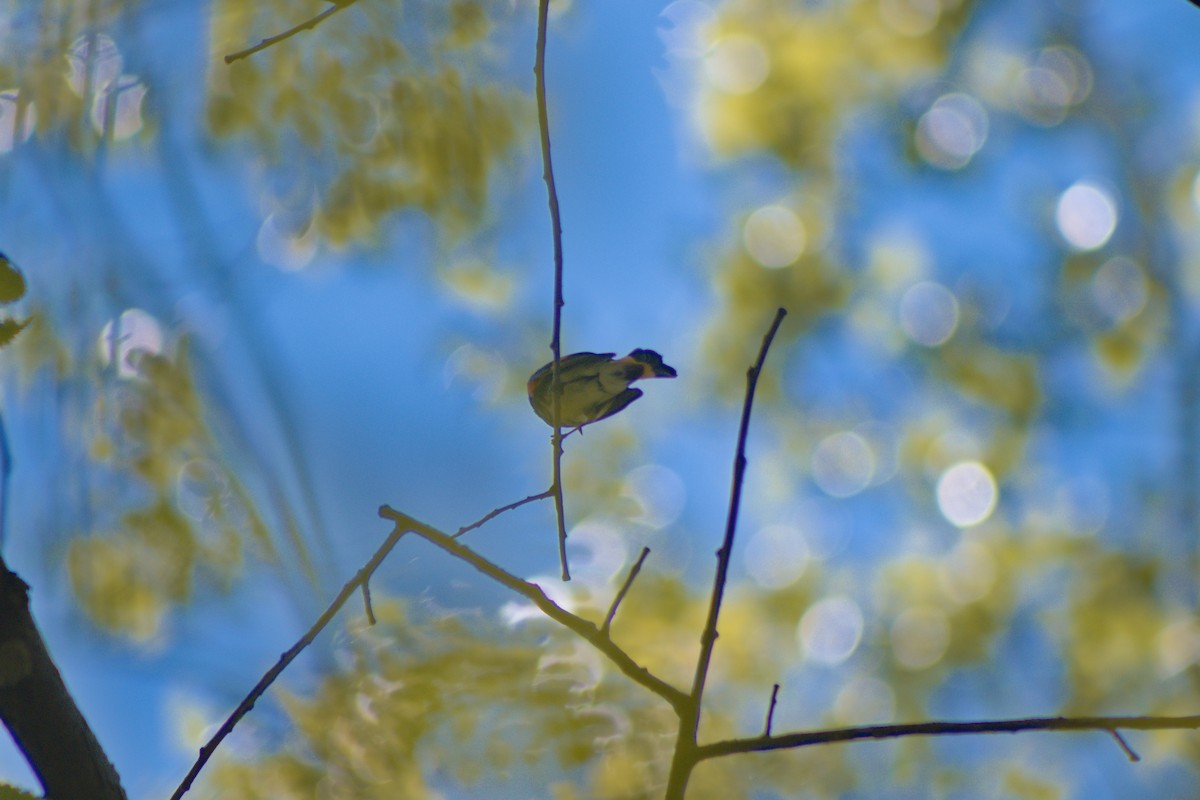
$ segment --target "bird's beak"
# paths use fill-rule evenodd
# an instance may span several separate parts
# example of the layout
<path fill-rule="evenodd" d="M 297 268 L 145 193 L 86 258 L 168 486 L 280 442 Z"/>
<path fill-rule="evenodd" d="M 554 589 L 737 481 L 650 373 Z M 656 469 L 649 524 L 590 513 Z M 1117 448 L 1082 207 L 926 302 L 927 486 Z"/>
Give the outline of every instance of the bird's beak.
<path fill-rule="evenodd" d="M 670 378 L 677 377 L 677 373 L 675 369 L 665 364 L 654 365 L 648 364 L 644 364 L 644 377 L 649 378 L 653 377 L 664 378 Z"/>

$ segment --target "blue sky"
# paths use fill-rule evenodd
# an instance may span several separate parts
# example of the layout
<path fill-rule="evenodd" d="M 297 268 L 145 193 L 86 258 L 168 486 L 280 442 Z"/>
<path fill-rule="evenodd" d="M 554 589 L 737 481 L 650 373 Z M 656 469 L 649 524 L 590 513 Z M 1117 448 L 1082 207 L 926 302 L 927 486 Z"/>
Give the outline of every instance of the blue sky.
<path fill-rule="evenodd" d="M 513 384 L 482 404 L 477 383 L 447 375 L 448 356 L 466 342 L 494 343 L 488 354 L 522 360 L 513 371 L 533 370 L 549 356 L 546 348 L 518 355 L 505 315 L 476 315 L 428 278 L 429 235 L 418 221 L 399 225 L 382 254 L 320 250 L 307 269 L 290 273 L 260 262 L 254 250 L 262 214 L 245 152 L 214 152 L 192 124 L 203 100 L 204 14 L 187 4 L 159 1 L 138 15 L 142 25 L 107 31 L 150 87 L 146 108 L 161 120 L 161 144 L 137 142 L 114 152 L 92 177 L 51 144 L 0 158 L 0 248 L 24 266 L 35 299 L 69 280 L 85 287 L 78 303 L 102 319 L 126 307 L 146 308 L 170 329 L 187 324 L 197 333 L 206 387 L 222 389 L 229 412 L 225 432 L 271 462 L 286 459 L 285 440 L 311 465 L 319 527 L 331 544 L 322 552 L 324 589 L 330 595 L 387 534 L 375 510 L 384 501 L 443 528 L 454 528 L 505 502 L 542 490 L 548 480 L 546 430 Z M 554 24 L 549 54 L 551 114 L 567 261 L 564 331 L 566 351 L 658 348 L 682 377 L 653 384 L 623 422 L 573 441 L 569 459 L 592 440 L 632 428 L 645 446 L 641 458 L 681 477 L 685 496 L 679 521 L 653 536 L 656 558 L 703 581 L 723 521 L 737 411 L 696 402 L 687 381 L 706 382 L 696 340 L 716 304 L 708 275 L 711 253 L 729 245 L 729 214 L 774 201 L 788 186 L 777 167 L 762 160 L 718 165 L 707 155 L 685 113 L 669 103 L 661 83 L 672 68 L 661 39 L 663 2 L 577 6 Z M 173 735 L 171 715 L 182 699 L 200 703 L 217 719 L 306 626 L 322 602 L 258 569 L 236 595 L 171 615 L 167 643 L 149 651 L 98 637 L 74 613 L 61 573 L 62 538 L 79 521 L 69 504 L 46 509 L 40 498 L 81 466 L 73 455 L 48 447 L 58 409 L 38 406 L 8 383 L 4 410 L 17 465 L 5 557 L 34 587 L 35 612 L 62 671 L 135 798 L 164 796 L 191 763 Z M 933 277 L 953 287 L 965 276 L 1007 290 L 1009 312 L 995 335 L 1016 345 L 1055 324 L 1049 286 L 1020 265 L 1052 264 L 1061 254 L 1046 246 L 1044 213 L 1070 184 L 1085 178 L 1114 181 L 1111 141 L 1082 123 L 1034 131 L 994 111 L 988 141 L 968 168 L 971 179 L 906 163 L 891 116 L 865 114 L 850 126 L 842 146 L 858 183 L 839 242 L 852 263 L 866 263 L 873 235 L 896 224 L 916 233 L 933 255 Z M 1147 464 L 1171 471 L 1170 416 L 1146 411 L 1164 406 L 1171 378 L 1164 364 L 1153 364 L 1134 386 L 1114 393 L 1076 352 L 1060 354 L 1046 388 L 1066 397 L 1031 447 L 1070 474 L 1075 459 L 1107 481 L 1113 523 L 1126 524 Z M 1095 2 L 1076 21 L 1108 63 L 1095 72 L 1126 78 L 1119 91 L 1146 91 L 1165 99 L 1163 119 L 1152 122 L 1144 158 L 1168 163 L 1195 152 L 1200 11 L 1179 0 L 1131 3 Z M 859 403 L 882 417 L 922 398 L 913 365 L 890 366 L 860 333 L 840 320 L 823 326 L 793 352 L 772 354 L 791 395 L 820 419 Z M 519 286 L 512 317 L 550 313 L 550 238 L 539 166 L 530 142 L 527 165 L 507 191 L 504 217 L 491 242 Z M 866 559 L 914 546 L 913 540 L 879 535 L 881 519 L 909 523 L 906 495 L 894 484 L 845 503 L 821 493 L 797 467 L 792 510 L 842 533 L 835 551 Z M 502 595 L 425 547 L 399 551 L 379 580 L 390 589 L 459 607 L 499 605 Z M 479 534 L 478 545 L 520 575 L 553 575 L 557 569 L 548 504 L 518 511 Z M 1040 2 L 985 3 L 967 39 L 1002 41 L 1018 50 L 1041 47 Z M 179 219 L 163 160 L 192 183 L 206 221 Z M 0 778 L 30 781 L 15 750 L 1 747 Z M 781 507 L 762 504 L 746 511 L 746 532 L 778 520 Z M 292 679 L 302 681 L 331 657 L 326 644 L 304 657 Z M 943 546 L 957 532 L 935 515 L 927 547 Z M 751 461 L 751 484 L 770 485 L 775 462 Z M 513 63 L 532 62 L 532 24 L 514 49 Z M 1083 779 L 1087 798 L 1115 780 L 1107 770 Z M 1031 709 L 1055 703 L 1052 685 L 1030 700 Z M 283 478 L 293 500 L 305 493 L 292 474 Z M 315 46 L 321 31 L 296 38 L 289 45 Z M 1078 406 L 1079 387 L 1092 381 L 1089 406 Z M 25 530 L 53 532 L 52 545 L 23 534 Z M 99 196 L 111 205 L 97 208 L 77 200 Z M 97 331 L 77 331 L 80 350 Z"/>

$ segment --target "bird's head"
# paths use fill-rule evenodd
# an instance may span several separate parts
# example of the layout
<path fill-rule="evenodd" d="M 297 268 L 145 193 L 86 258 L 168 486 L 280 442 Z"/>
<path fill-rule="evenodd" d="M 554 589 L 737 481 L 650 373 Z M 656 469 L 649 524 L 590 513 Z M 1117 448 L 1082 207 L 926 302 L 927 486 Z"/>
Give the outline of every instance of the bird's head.
<path fill-rule="evenodd" d="M 635 349 L 626 358 L 643 366 L 643 377 L 648 378 L 654 377 L 665 378 L 678 376 L 675 369 L 664 363 L 662 356 L 655 351 L 647 349 Z"/>

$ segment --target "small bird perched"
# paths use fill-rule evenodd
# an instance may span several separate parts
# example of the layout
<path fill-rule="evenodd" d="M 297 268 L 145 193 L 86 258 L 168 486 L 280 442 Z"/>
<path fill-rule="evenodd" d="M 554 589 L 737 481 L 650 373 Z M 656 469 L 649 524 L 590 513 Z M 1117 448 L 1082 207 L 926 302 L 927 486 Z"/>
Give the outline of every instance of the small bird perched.
<path fill-rule="evenodd" d="M 615 353 L 598 353 L 582 352 L 562 357 L 559 362 L 560 427 L 577 429 L 618 413 L 644 394 L 640 389 L 628 387 L 639 379 L 676 377 L 676 370 L 665 364 L 660 354 L 649 349 L 635 349 L 626 357 L 614 360 Z M 530 403 L 536 413 L 550 425 L 554 426 L 554 412 L 552 391 L 553 367 L 553 361 L 537 370 L 528 381 L 527 387 Z"/>

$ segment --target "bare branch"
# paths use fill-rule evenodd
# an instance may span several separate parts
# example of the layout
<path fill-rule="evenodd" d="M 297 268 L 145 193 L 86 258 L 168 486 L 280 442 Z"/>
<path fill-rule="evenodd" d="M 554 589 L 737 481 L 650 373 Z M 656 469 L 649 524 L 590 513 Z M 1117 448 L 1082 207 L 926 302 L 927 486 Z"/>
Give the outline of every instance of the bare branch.
<path fill-rule="evenodd" d="M 643 547 L 641 553 L 628 574 L 623 584 L 617 593 L 606 615 L 605 620 L 601 628 L 602 633 L 606 636 L 610 635 L 610 627 L 620 604 L 632 585 L 650 551 L 649 547 Z"/>
<path fill-rule="evenodd" d="M 552 486 L 555 503 L 556 523 L 558 534 L 558 546 L 561 569 L 561 577 L 563 581 L 571 581 L 566 551 L 567 532 L 566 534 L 564 499 L 562 490 L 561 467 L 562 448 L 561 443 L 561 429 L 556 428 L 552 438 L 553 457 L 552 478 Z M 556 391 L 554 401 L 556 419 L 558 415 L 559 397 Z M 558 361 L 556 356 L 553 380 L 557 386 L 557 367 Z"/>
<path fill-rule="evenodd" d="M 585 640 L 604 655 L 629 678 L 665 700 L 679 713 L 688 701 L 687 695 L 638 664 L 621 648 L 614 643 L 593 623 L 566 610 L 552 601 L 538 585 L 522 580 L 457 542 L 454 538 L 384 504 L 379 510 L 380 516 L 397 524 L 392 536 L 402 535 L 405 531 L 415 533 L 455 557 L 469 564 L 483 574 L 533 602 L 543 613 Z"/>
<path fill-rule="evenodd" d="M 779 308 L 765 336 L 756 361 L 747 374 L 747 387 L 736 447 L 729 509 L 723 543 L 717 554 L 718 561 L 706 624 L 701 634 L 701 646 L 688 703 L 679 712 L 679 726 L 665 794 L 667 800 L 682 800 L 693 768 L 697 762 L 697 739 L 704 689 L 715 643 L 718 635 L 717 627 L 733 546 L 746 465 L 745 450 L 755 390 L 771 343 L 786 313 L 786 309 Z"/>
<path fill-rule="evenodd" d="M 717 636 L 717 625 L 729 568 L 735 535 L 746 466 L 745 453 L 750 419 L 756 387 L 771 343 L 786 313 L 786 309 L 779 308 L 768 331 L 764 337 L 756 362 L 747 372 L 747 387 L 736 447 L 730 501 L 723 544 L 717 554 L 718 561 L 706 624 L 701 636 L 701 651 L 698 659 L 691 695 L 696 704 L 696 717 L 693 721 L 693 742 L 708 670 Z"/>
<path fill-rule="evenodd" d="M 565 582 L 570 580 L 566 551 L 566 534 L 564 501 L 562 492 L 561 469 L 562 448 L 560 380 L 559 370 L 561 357 L 561 311 L 564 304 L 563 293 L 563 254 L 561 216 L 552 163 L 545 75 L 545 61 L 549 0 L 539 0 L 536 50 L 534 72 L 544 179 L 547 189 L 554 257 L 554 286 L 553 327 L 551 343 L 552 357 L 551 391 L 554 425 L 552 440 L 552 491 L 554 495 L 562 578 Z"/>
<path fill-rule="evenodd" d="M 1115 729 L 1110 729 L 1109 732 L 1127 756 L 1131 762 L 1138 762 L 1141 760 L 1139 755 L 1134 751 L 1122 735 Z"/>
<path fill-rule="evenodd" d="M 545 499 L 554 495 L 553 488 L 537 494 L 528 496 L 522 499 L 495 509 L 489 512 L 477 521 L 462 527 L 451 538 L 458 538 L 471 531 L 480 527 L 501 514 L 538 500 Z"/>
<path fill-rule="evenodd" d="M 374 614 L 369 585 L 369 581 L 363 581 L 360 586 L 364 604 L 364 613 L 369 624 L 373 626 L 377 621 Z"/>
<path fill-rule="evenodd" d="M 358 0 L 337 0 L 332 6 L 313 17 L 277 35 L 262 40 L 257 44 L 243 50 L 224 56 L 224 63 L 230 64 L 238 60 L 243 59 L 276 44 L 292 37 L 305 30 L 311 30 L 332 15 L 354 4 Z"/>
<path fill-rule="evenodd" d="M 768 738 L 771 734 L 771 730 L 773 722 L 773 716 L 776 708 L 780 684 L 774 683 L 772 691 L 769 706 L 766 717 L 763 736 Z"/>
<path fill-rule="evenodd" d="M 257 701 L 282 672 L 316 637 L 329 623 L 357 588 L 365 587 L 371 576 L 405 533 L 397 528 L 376 551 L 368 562 L 343 587 L 329 606 L 317 620 L 293 646 L 282 654 L 277 662 L 263 676 L 205 745 L 200 750 L 198 758 L 173 794 L 170 800 L 179 800 L 190 788 L 195 779 L 221 743 L 233 730 L 240 720 L 253 708 Z"/>
<path fill-rule="evenodd" d="M 1101 731 L 1115 735 L 1118 730 L 1183 730 L 1200 728 L 1200 715 L 1174 717 L 1152 716 L 1118 717 L 1083 717 L 1075 718 L 1051 717 L 961 722 L 944 721 L 856 727 L 728 740 L 700 746 L 696 750 L 697 761 L 740 753 L 759 752 L 868 739 L 885 739 L 916 736 L 1013 733 L 1025 731 Z"/>

